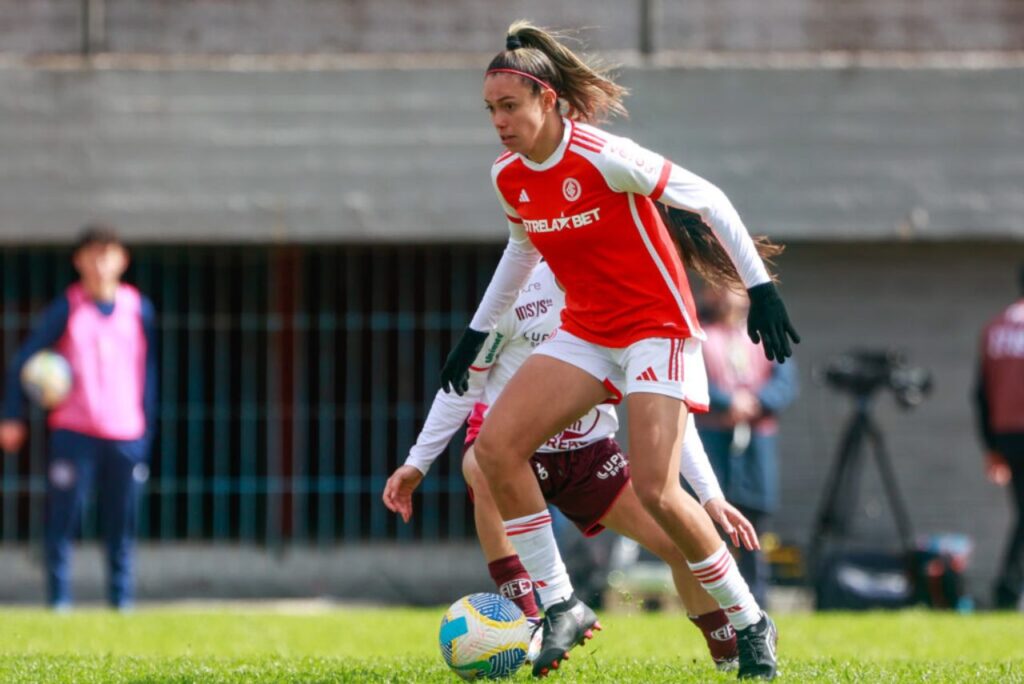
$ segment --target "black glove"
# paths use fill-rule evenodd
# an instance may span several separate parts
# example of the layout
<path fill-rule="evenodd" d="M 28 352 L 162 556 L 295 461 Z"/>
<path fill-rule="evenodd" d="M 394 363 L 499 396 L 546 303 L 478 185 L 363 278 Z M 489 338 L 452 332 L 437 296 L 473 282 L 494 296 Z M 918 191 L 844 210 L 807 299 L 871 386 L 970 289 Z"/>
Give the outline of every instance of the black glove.
<path fill-rule="evenodd" d="M 489 333 L 477 331 L 467 327 L 459 340 L 448 356 L 441 370 L 441 386 L 447 394 L 453 389 L 461 397 L 468 389 L 469 368 L 479 353 Z"/>
<path fill-rule="evenodd" d="M 783 363 L 792 353 L 787 336 L 795 343 L 800 343 L 800 338 L 790 322 L 783 302 L 773 282 L 767 282 L 748 289 L 750 308 L 747 324 L 748 334 L 754 343 L 762 342 L 765 355 L 769 359 Z"/>

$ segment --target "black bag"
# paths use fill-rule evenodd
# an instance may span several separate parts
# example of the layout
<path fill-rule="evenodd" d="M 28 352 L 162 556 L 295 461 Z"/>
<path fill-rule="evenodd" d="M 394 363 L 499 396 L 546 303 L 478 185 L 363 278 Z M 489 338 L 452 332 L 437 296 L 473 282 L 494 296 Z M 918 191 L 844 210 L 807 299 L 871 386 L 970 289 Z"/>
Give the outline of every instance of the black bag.
<path fill-rule="evenodd" d="M 835 551 L 826 558 L 816 582 L 816 605 L 819 610 L 856 610 L 897 608 L 919 605 L 940 609 L 971 610 L 973 603 L 965 588 L 965 574 L 971 550 L 971 542 L 962 535 L 932 535 L 923 540 L 918 548 L 908 553 L 877 551 Z"/>
<path fill-rule="evenodd" d="M 818 610 L 858 610 L 902 608 L 913 604 L 914 588 L 908 576 L 907 560 L 904 554 L 899 552 L 867 551 L 835 551 L 826 557 L 816 581 L 816 606 Z"/>

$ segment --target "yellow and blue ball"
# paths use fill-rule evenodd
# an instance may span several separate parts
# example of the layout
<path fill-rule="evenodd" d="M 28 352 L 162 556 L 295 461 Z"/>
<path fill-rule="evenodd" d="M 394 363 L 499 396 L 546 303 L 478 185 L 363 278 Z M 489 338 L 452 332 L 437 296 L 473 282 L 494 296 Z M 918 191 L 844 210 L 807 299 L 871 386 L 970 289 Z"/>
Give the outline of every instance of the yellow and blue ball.
<path fill-rule="evenodd" d="M 460 677 L 467 680 L 482 678 L 496 679 L 513 676 L 525 660 L 531 635 L 531 627 L 523 613 L 512 601 L 494 593 L 476 593 L 461 598 L 449 607 L 441 623 L 439 639 L 441 651 L 447 665 Z"/>

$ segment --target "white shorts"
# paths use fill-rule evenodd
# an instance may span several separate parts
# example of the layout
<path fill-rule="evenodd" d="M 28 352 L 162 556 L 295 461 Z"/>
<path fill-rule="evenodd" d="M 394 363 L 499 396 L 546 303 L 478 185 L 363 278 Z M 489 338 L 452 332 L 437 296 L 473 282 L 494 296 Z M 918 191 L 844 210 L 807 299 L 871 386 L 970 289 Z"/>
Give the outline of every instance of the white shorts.
<path fill-rule="evenodd" d="M 608 388 L 610 395 L 608 403 L 619 403 L 624 395 L 639 392 L 662 394 L 683 401 L 692 412 L 705 413 L 709 406 L 708 382 L 702 352 L 701 340 L 694 338 L 649 338 L 640 340 L 625 348 L 604 347 L 584 340 L 560 328 L 546 341 L 535 349 L 533 353 L 546 355 L 561 360 L 585 371 L 600 381 Z"/>

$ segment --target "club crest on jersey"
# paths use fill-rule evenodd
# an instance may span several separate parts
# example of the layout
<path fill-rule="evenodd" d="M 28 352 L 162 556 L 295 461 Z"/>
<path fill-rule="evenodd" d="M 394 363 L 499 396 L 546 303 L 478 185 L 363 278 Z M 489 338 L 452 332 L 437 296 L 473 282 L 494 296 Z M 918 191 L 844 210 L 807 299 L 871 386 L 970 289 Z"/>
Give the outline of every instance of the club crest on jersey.
<path fill-rule="evenodd" d="M 581 187 L 578 181 L 574 178 L 571 177 L 564 180 L 562 188 L 563 195 L 565 199 L 571 202 L 579 198 L 581 194 Z"/>

